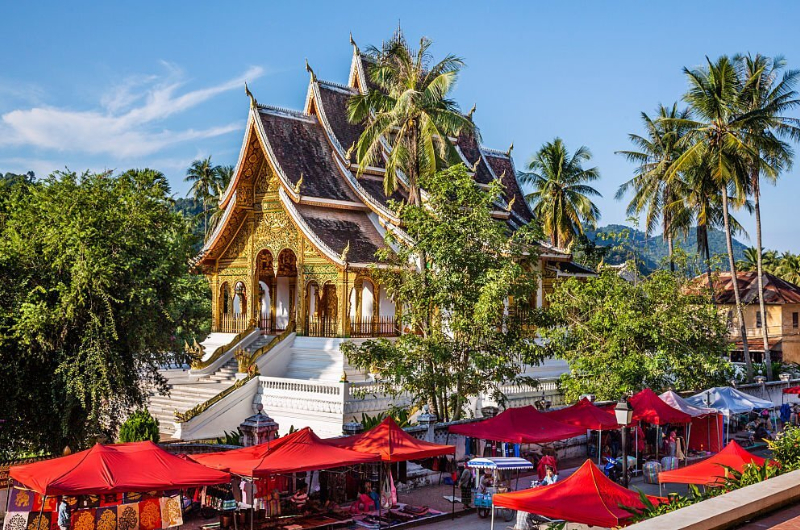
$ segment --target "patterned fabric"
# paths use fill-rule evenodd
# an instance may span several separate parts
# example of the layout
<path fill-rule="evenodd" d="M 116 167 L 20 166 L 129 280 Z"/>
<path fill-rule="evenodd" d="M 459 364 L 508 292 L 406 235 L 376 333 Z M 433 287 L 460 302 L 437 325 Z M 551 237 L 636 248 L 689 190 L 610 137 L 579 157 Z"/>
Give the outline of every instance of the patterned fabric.
<path fill-rule="evenodd" d="M 100 506 L 100 495 L 82 495 L 78 497 L 78 502 L 77 509 L 83 509 L 96 508 Z"/>
<path fill-rule="evenodd" d="M 164 497 L 160 498 L 160 509 L 162 521 L 162 529 L 183 525 L 180 496 L 173 496 L 171 497 Z"/>
<path fill-rule="evenodd" d="M 123 493 L 123 499 L 122 501 L 124 504 L 137 503 L 144 499 L 141 492 L 129 492 L 127 493 Z"/>
<path fill-rule="evenodd" d="M 6 513 L 4 521 L 4 530 L 27 530 L 28 516 L 28 512 L 12 512 L 10 511 Z"/>
<path fill-rule="evenodd" d="M 16 512 L 27 512 L 32 511 L 34 502 L 35 493 L 32 491 L 22 489 L 14 488 L 11 491 L 11 498 L 9 506 L 9 510 Z"/>
<path fill-rule="evenodd" d="M 158 499 L 149 499 L 139 503 L 139 528 L 142 530 L 150 530 L 161 529 L 162 525 L 161 519 L 160 500 Z"/>
<path fill-rule="evenodd" d="M 679 461 L 677 457 L 672 456 L 662 457 L 661 463 L 661 467 L 663 471 L 672 470 L 678 468 Z"/>
<path fill-rule="evenodd" d="M 646 483 L 651 484 L 658 484 L 658 474 L 661 470 L 661 464 L 656 461 L 649 461 L 644 464 L 644 479 Z"/>
<path fill-rule="evenodd" d="M 139 526 L 139 510 L 138 504 L 122 504 L 117 507 L 117 530 L 137 530 Z"/>
<path fill-rule="evenodd" d="M 95 509 L 76 510 L 72 513 L 70 529 L 72 530 L 95 530 Z"/>
<path fill-rule="evenodd" d="M 37 512 L 30 512 L 27 521 L 27 530 L 50 530 L 52 523 L 53 512 L 44 512 L 40 514 Z"/>
<path fill-rule="evenodd" d="M 122 498 L 121 494 L 112 493 L 110 494 L 104 494 L 100 496 L 100 506 L 102 507 L 115 506 L 121 503 Z"/>
<path fill-rule="evenodd" d="M 52 512 L 57 510 L 57 497 L 53 496 L 47 496 L 46 499 L 41 495 L 37 493 L 34 493 L 33 510 L 31 511 L 38 512 L 41 510 L 48 512 Z M 41 505 L 44 499 L 44 506 Z"/>
<path fill-rule="evenodd" d="M 117 530 L 117 512 L 116 507 L 104 507 L 96 510 L 96 515 L 95 519 L 96 523 L 96 530 Z"/>

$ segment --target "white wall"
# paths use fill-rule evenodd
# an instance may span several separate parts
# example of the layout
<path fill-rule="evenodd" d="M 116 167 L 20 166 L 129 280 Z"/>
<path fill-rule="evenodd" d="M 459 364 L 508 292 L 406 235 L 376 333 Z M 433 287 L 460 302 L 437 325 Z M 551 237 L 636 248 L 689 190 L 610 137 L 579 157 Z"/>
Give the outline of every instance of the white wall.
<path fill-rule="evenodd" d="M 374 286 L 369 282 L 364 281 L 362 289 L 361 316 L 362 321 L 368 320 L 372 319 L 374 304 Z"/>
<path fill-rule="evenodd" d="M 275 324 L 278 329 L 283 329 L 288 325 L 289 321 L 290 298 L 289 295 L 289 277 L 277 277 L 276 296 L 276 307 L 275 312 L 276 324 Z"/>
<path fill-rule="evenodd" d="M 395 303 L 388 297 L 385 289 L 379 287 L 379 309 L 381 317 L 395 317 Z"/>
<path fill-rule="evenodd" d="M 317 289 L 315 284 L 310 284 L 308 287 L 308 298 L 309 302 L 308 313 L 310 315 L 316 315 L 317 307 Z"/>

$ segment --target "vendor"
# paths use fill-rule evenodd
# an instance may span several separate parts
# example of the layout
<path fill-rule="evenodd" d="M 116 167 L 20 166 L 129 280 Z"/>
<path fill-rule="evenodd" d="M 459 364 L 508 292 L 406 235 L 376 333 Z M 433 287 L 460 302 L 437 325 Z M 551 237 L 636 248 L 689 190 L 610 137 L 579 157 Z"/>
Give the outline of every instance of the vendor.
<path fill-rule="evenodd" d="M 375 507 L 375 511 L 379 509 L 380 496 L 373 486 L 371 482 L 367 482 L 365 485 L 366 493 L 373 501 Z"/>
<path fill-rule="evenodd" d="M 490 489 L 494 484 L 494 480 L 491 469 L 486 469 L 482 478 L 480 482 L 481 491 L 485 494 L 489 487 Z"/>
<path fill-rule="evenodd" d="M 297 510 L 298 513 L 302 512 L 306 505 L 308 501 L 307 485 L 301 484 L 296 491 L 292 496 L 290 500 Z"/>
<path fill-rule="evenodd" d="M 351 514 L 357 514 L 371 512 L 377 510 L 378 506 L 374 499 L 368 494 L 371 489 L 371 485 L 368 481 L 362 488 L 358 497 L 352 504 L 350 510 Z"/>
<path fill-rule="evenodd" d="M 461 491 L 461 499 L 463 506 L 467 509 L 471 508 L 472 498 L 472 475 L 470 469 L 467 467 L 465 462 L 460 462 L 458 466 L 461 470 L 461 472 L 458 481 L 458 485 Z"/>
<path fill-rule="evenodd" d="M 545 471 L 545 476 L 541 483 L 543 485 L 549 485 L 554 484 L 558 481 L 558 477 L 555 473 L 554 469 L 550 466 L 546 466 Z"/>

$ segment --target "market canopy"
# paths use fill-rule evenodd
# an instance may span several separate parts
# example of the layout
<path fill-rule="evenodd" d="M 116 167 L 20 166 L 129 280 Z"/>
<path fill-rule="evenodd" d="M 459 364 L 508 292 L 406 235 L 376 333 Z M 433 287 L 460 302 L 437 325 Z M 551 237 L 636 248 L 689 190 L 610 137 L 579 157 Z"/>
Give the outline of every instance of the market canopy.
<path fill-rule="evenodd" d="M 567 439 L 585 434 L 585 430 L 580 427 L 559 422 L 530 406 L 515 408 L 509 408 L 498 415 L 479 422 L 454 425 L 449 426 L 449 432 L 480 439 L 512 443 L 543 443 Z"/>
<path fill-rule="evenodd" d="M 441 445 L 417 439 L 407 433 L 399 427 L 391 416 L 387 416 L 380 424 L 363 433 L 346 437 L 326 439 L 324 441 L 334 446 L 372 455 L 379 455 L 384 462 L 396 462 L 429 458 L 455 453 L 455 447 L 450 445 Z"/>
<path fill-rule="evenodd" d="M 9 476 L 19 483 L 43 495 L 82 495 L 177 489 L 230 482 L 230 475 L 178 457 L 165 451 L 150 441 L 107 445 L 97 444 L 90 449 L 59 458 L 11 467 Z"/>
<path fill-rule="evenodd" d="M 334 446 L 318 437 L 310 428 L 305 428 L 273 441 L 249 447 L 222 452 L 193 455 L 194 460 L 208 467 L 225 470 L 240 476 L 262 477 L 276 474 L 319 470 L 380 461 L 380 456 L 373 454 L 366 454 L 348 449 Z"/>
<path fill-rule="evenodd" d="M 800 394 L 800 386 L 794 386 L 792 387 L 786 388 L 781 391 L 785 394 Z"/>
<path fill-rule="evenodd" d="M 659 473 L 658 478 L 660 483 L 678 483 L 704 485 L 714 485 L 724 482 L 724 478 L 728 473 L 726 466 L 738 472 L 742 472 L 746 464 L 752 463 L 760 466 L 764 464 L 765 459 L 754 455 L 743 448 L 735 441 L 731 441 L 727 446 L 718 453 L 707 459 L 689 466 Z"/>
<path fill-rule="evenodd" d="M 669 390 L 659 395 L 659 398 L 673 408 L 681 411 L 695 418 L 703 417 L 720 413 L 716 409 L 704 407 L 700 407 L 693 405 L 673 391 Z"/>
<path fill-rule="evenodd" d="M 518 457 L 482 457 L 469 460 L 466 465 L 470 468 L 480 469 L 503 470 L 527 470 L 535 468 L 533 463 L 526 459 Z"/>
<path fill-rule="evenodd" d="M 638 492 L 624 488 L 608 478 L 588 459 L 576 472 L 565 479 L 551 485 L 538 487 L 511 493 L 494 494 L 492 498 L 494 506 L 503 507 L 576 523 L 610 528 L 622 525 L 632 517 L 631 513 L 623 509 L 620 505 L 638 509 L 644 508 Z M 663 498 L 647 496 L 654 506 L 666 501 Z"/>
<path fill-rule="evenodd" d="M 691 404 L 700 407 L 708 407 L 715 408 L 726 416 L 750 412 L 756 409 L 771 409 L 776 406 L 770 401 L 759 398 L 745 393 L 731 387 L 714 387 L 691 397 L 686 400 Z"/>
<path fill-rule="evenodd" d="M 629 402 L 633 410 L 633 422 L 642 421 L 657 425 L 663 425 L 673 423 L 689 423 L 691 420 L 691 416 L 683 411 L 675 409 L 666 403 L 650 389 L 646 388 L 630 398 Z"/>
<path fill-rule="evenodd" d="M 546 414 L 551 418 L 564 423 L 581 427 L 585 429 L 596 430 L 608 430 L 620 428 L 613 412 L 606 411 L 596 406 L 585 397 L 575 404 L 568 407 L 547 412 Z"/>

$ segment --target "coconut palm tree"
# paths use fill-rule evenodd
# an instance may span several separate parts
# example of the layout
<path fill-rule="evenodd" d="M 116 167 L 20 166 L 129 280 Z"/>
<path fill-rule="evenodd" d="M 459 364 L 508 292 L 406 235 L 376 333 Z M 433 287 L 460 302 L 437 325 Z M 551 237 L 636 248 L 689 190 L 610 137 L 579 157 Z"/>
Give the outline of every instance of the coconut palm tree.
<path fill-rule="evenodd" d="M 735 206 L 743 205 L 750 190 L 749 170 L 755 163 L 764 174 L 775 175 L 776 169 L 761 153 L 774 152 L 776 140 L 772 134 L 763 134 L 769 122 L 766 112 L 760 111 L 742 113 L 741 97 L 743 89 L 734 64 L 726 55 L 713 62 L 707 60 L 707 66 L 693 70 L 683 69 L 689 82 L 689 89 L 683 98 L 691 107 L 693 120 L 674 120 L 691 128 L 684 138 L 687 148 L 671 167 L 668 177 L 672 177 L 693 167 L 706 167 L 720 192 L 722 203 L 722 214 L 731 274 L 735 279 L 737 270 L 733 254 L 732 229 L 730 220 L 731 196 L 736 198 Z M 733 287 L 748 379 L 752 379 L 753 371 L 747 340 L 743 310 L 738 283 L 733 281 Z"/>
<path fill-rule="evenodd" d="M 776 275 L 785 280 L 796 285 L 800 285 L 800 255 L 796 255 L 789 252 L 786 252 L 779 258 L 775 272 Z"/>
<path fill-rule="evenodd" d="M 743 113 L 762 113 L 764 120 L 755 121 L 754 126 L 761 128 L 753 131 L 749 139 L 757 141 L 752 142 L 751 149 L 770 160 L 776 172 L 763 172 L 757 157 L 751 162 L 749 171 L 751 192 L 753 197 L 756 226 L 756 266 L 759 295 L 759 306 L 762 322 L 766 322 L 766 311 L 764 302 L 762 240 L 760 208 L 760 183 L 762 174 L 774 183 L 781 170 L 789 169 L 792 162 L 792 152 L 789 146 L 777 139 L 766 146 L 760 139 L 766 135 L 800 138 L 800 130 L 797 126 L 798 120 L 786 116 L 786 113 L 800 104 L 794 88 L 800 75 L 800 71 L 792 70 L 782 72 L 786 64 L 782 56 L 770 59 L 760 55 L 747 55 L 735 58 L 742 91 L 740 98 Z M 764 325 L 761 329 L 768 380 L 772 378 L 772 369 L 768 337 L 768 326 Z M 766 147 L 771 147 L 772 151 L 764 152 Z"/>
<path fill-rule="evenodd" d="M 208 234 L 208 218 L 209 206 L 218 189 L 218 173 L 217 166 L 212 165 L 211 156 L 193 161 L 186 173 L 184 181 L 193 183 L 188 194 L 203 205 L 203 209 L 202 213 L 204 226 L 204 233 L 207 238 Z"/>
<path fill-rule="evenodd" d="M 431 40 L 422 37 L 416 50 L 410 49 L 399 29 L 393 39 L 383 44 L 382 48 L 370 47 L 367 52 L 368 75 L 374 87 L 366 93 L 353 96 L 348 103 L 348 119 L 353 123 L 363 123 L 367 126 L 354 147 L 360 175 L 367 166 L 376 166 L 388 148 L 383 191 L 388 195 L 397 189 L 398 174 L 402 173 L 407 180 L 410 204 L 420 205 L 420 177 L 432 174 L 443 167 L 460 160 L 449 139 L 467 131 L 475 131 L 472 121 L 460 112 L 458 106 L 449 96 L 464 62 L 453 54 L 432 65 L 430 52 Z"/>
<path fill-rule="evenodd" d="M 576 235 L 584 233 L 584 224 L 594 227 L 600 216 L 599 208 L 589 198 L 602 196 L 598 191 L 586 183 L 597 180 L 600 176 L 599 171 L 596 167 L 584 169 L 582 164 L 591 160 L 591 152 L 583 145 L 571 155 L 560 138 L 556 138 L 551 142 L 545 143 L 532 159 L 528 166 L 529 172 L 521 174 L 521 181 L 525 184 L 532 186 L 533 191 L 524 197 L 531 206 L 533 214 L 541 224 L 545 233 L 555 247 L 568 247 Z"/>
<path fill-rule="evenodd" d="M 687 231 L 688 225 L 675 222 L 689 217 L 683 213 L 675 209 L 682 204 L 676 194 L 676 184 L 665 177 L 672 164 L 681 154 L 683 148 L 681 140 L 688 130 L 681 120 L 689 119 L 689 109 L 679 109 L 676 102 L 671 108 L 659 106 L 655 120 L 643 112 L 641 117 L 645 127 L 645 135 L 630 134 L 629 138 L 637 150 L 617 152 L 638 165 L 634 177 L 620 186 L 616 196 L 618 200 L 623 198 L 628 191 L 633 190 L 633 196 L 627 207 L 627 214 L 634 217 L 645 213 L 645 231 L 648 238 L 660 221 L 664 239 L 667 244 L 671 271 L 675 270 L 673 259 L 675 234 L 680 230 Z M 674 121 L 662 121 L 666 118 Z"/>

